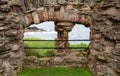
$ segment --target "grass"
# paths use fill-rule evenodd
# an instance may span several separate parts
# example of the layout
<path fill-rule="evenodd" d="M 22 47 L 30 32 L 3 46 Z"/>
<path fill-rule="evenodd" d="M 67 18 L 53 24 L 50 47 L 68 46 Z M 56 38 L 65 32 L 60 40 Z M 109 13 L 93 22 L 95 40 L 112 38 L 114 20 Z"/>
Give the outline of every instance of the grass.
<path fill-rule="evenodd" d="M 47 57 L 53 56 L 53 50 L 49 49 L 25 49 L 25 52 L 27 56 L 31 56 L 34 55 L 38 57 L 40 57 L 49 56 Z M 47 41 L 43 42 L 39 41 L 39 42 L 34 41 L 30 42 L 26 41 L 28 42 L 25 41 L 24 43 L 25 47 L 54 47 L 55 45 L 54 44 L 56 43 Z M 39 38 L 25 38 L 25 40 L 39 40 Z"/>
<path fill-rule="evenodd" d="M 22 73 L 18 74 L 18 76 L 93 76 L 91 72 L 86 68 L 80 67 L 82 68 L 62 68 L 55 67 L 51 68 L 37 68 L 33 69 L 29 68 L 25 68 Z M 53 56 L 53 50 L 47 49 L 26 49 L 25 51 L 27 56 L 35 55 L 36 56 L 40 57 L 49 56 Z M 36 41 L 30 42 L 26 42 L 25 40 L 24 44 L 26 48 L 26 46 L 29 47 L 55 47 L 55 42 L 51 41 L 41 42 L 34 42 Z M 73 44 L 69 46 L 71 47 L 88 47 L 88 45 L 86 44 L 79 44 L 73 45 Z M 40 40 L 37 38 L 24 38 L 27 40 Z"/>
<path fill-rule="evenodd" d="M 88 44 L 82 43 L 78 44 L 70 44 L 70 48 L 78 48 L 82 50 L 86 51 L 90 48 L 88 48 Z"/>
<path fill-rule="evenodd" d="M 38 57 L 45 57 L 45 56 L 49 57 L 53 56 L 53 50 L 51 49 L 25 49 L 26 55 L 29 56 L 33 56 L 34 55 Z M 30 42 L 26 41 L 24 43 L 25 47 L 55 47 L 55 42 L 53 41 L 34 41 Z M 87 48 L 83 48 L 81 49 L 86 49 L 87 51 L 88 46 L 87 44 L 82 43 L 80 44 L 70 44 L 70 47 L 75 47 L 73 48 L 80 47 L 87 47 Z M 39 38 L 25 38 L 25 40 L 39 40 Z"/>
<path fill-rule="evenodd" d="M 91 72 L 86 68 L 80 67 L 82 68 L 62 68 L 54 67 L 52 68 L 34 68 L 36 69 L 25 68 L 23 72 L 18 75 L 19 76 L 93 76 Z"/>
<path fill-rule="evenodd" d="M 88 45 L 84 43 L 79 43 L 81 44 L 70 44 L 70 47 L 88 47 Z"/>

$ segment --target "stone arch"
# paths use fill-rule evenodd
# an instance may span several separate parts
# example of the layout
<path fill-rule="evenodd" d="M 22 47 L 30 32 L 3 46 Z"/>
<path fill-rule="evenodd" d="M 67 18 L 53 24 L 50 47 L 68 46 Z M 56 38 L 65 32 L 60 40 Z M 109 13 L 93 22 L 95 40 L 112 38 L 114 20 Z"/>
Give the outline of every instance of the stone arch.
<path fill-rule="evenodd" d="M 69 1 L 67 2 L 64 0 L 58 0 L 60 1 L 55 0 L 55 1 L 50 0 L 48 1 L 43 1 L 43 3 L 42 3 L 44 7 L 35 7 L 37 6 L 33 4 L 35 3 L 29 2 L 27 3 L 31 4 L 29 6 L 25 6 L 25 4 L 23 1 L 23 5 L 27 8 L 23 9 L 26 11 L 25 17 L 24 17 L 26 25 L 25 27 L 26 27 L 32 24 L 36 24 L 47 21 L 55 21 L 55 29 L 58 33 L 58 38 L 57 36 L 56 40 L 68 40 L 68 34 L 72 29 L 75 23 L 82 24 L 83 24 L 88 27 L 92 24 L 91 19 L 91 15 L 90 8 L 87 4 L 86 6 L 87 3 L 82 5 L 79 4 L 78 0 L 75 0 L 75 4 L 73 1 Z M 69 46 L 68 41 L 64 42 L 56 42 L 56 47 L 67 47 Z M 78 5 L 80 5 L 81 9 L 81 11 L 77 10 L 79 9 L 75 7 Z M 29 10 L 27 9 L 28 7 L 29 9 Z M 56 5 L 53 5 L 54 4 Z M 81 12 L 82 11 L 84 12 Z"/>
<path fill-rule="evenodd" d="M 118 0 L 109 0 L 111 1 L 105 0 L 55 0 L 35 0 L 37 1 L 31 0 L 0 0 L 0 75 L 5 76 L 16 76 L 16 74 L 22 70 L 23 64 L 22 65 L 23 61 L 24 54 L 23 50 L 24 48 L 22 38 L 23 40 L 23 29 L 31 24 L 36 23 L 52 20 L 56 22 L 56 25 L 62 25 L 62 23 L 66 23 L 70 24 L 79 23 L 86 25 L 86 26 L 90 25 L 91 33 L 90 53 L 88 57 L 89 61 L 88 65 L 94 76 L 119 76 L 120 74 L 120 58 L 119 60 L 120 54 L 120 27 L 119 28 L 120 22 L 120 14 L 119 16 L 120 10 L 120 5 L 119 7 L 120 1 Z M 38 16 L 38 11 L 40 13 L 38 18 L 37 14 Z"/>

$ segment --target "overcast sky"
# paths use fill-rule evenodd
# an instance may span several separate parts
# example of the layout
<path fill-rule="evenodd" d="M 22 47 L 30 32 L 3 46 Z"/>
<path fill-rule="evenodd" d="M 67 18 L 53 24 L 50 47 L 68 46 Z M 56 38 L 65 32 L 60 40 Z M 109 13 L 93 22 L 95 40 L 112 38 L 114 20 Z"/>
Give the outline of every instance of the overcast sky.
<path fill-rule="evenodd" d="M 54 31 L 54 26 L 55 28 L 54 22 L 44 22 L 36 25 L 35 24 L 30 26 L 30 27 L 35 26 L 39 28 L 42 28 L 43 30 L 47 30 L 47 32 L 29 32 L 25 33 L 25 37 L 36 37 L 42 39 L 46 39 L 50 40 L 48 39 L 53 40 L 56 38 L 57 38 L 57 32 Z M 76 24 L 73 28 L 71 32 L 69 34 L 69 40 L 73 40 L 84 39 L 89 39 L 89 37 L 90 33 L 89 35 L 90 29 L 86 27 L 85 26 L 80 24 Z"/>

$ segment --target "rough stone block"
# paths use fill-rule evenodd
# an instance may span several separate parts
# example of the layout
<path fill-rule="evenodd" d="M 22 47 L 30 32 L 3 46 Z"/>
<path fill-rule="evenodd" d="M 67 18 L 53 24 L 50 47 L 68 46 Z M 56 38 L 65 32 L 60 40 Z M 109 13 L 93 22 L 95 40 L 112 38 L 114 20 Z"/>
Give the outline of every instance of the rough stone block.
<path fill-rule="evenodd" d="M 6 18 L 6 16 L 0 15 L 0 20 L 5 20 Z"/>
<path fill-rule="evenodd" d="M 49 4 L 53 5 L 57 4 L 57 0 L 44 0 L 44 5 L 51 5 Z"/>
<path fill-rule="evenodd" d="M 43 13 L 42 16 L 43 14 L 43 19 L 41 20 L 46 21 L 47 21 L 49 17 L 47 8 L 45 8 Z"/>
<path fill-rule="evenodd" d="M 0 1 L 0 5 L 3 5 L 9 3 L 6 1 Z"/>
<path fill-rule="evenodd" d="M 40 23 L 38 12 L 33 12 L 32 15 L 34 22 L 35 23 L 37 24 Z"/>
<path fill-rule="evenodd" d="M 112 52 L 114 55 L 119 56 L 120 56 L 120 48 L 115 48 L 117 49 L 113 49 Z"/>
<path fill-rule="evenodd" d="M 8 29 L 7 27 L 0 27 L 0 31 L 4 31 Z"/>
<path fill-rule="evenodd" d="M 31 25 L 29 24 L 33 23 L 33 21 L 32 14 L 27 14 L 25 17 L 25 22 L 27 25 Z"/>
<path fill-rule="evenodd" d="M 58 4 L 65 5 L 67 4 L 67 1 L 65 0 L 58 0 Z"/>
<path fill-rule="evenodd" d="M 6 31 L 5 34 L 5 35 L 9 37 L 10 36 L 15 37 L 19 35 L 19 32 L 16 30 L 8 30 L 10 31 Z"/>
<path fill-rule="evenodd" d="M 53 20 L 55 15 L 55 11 L 53 7 L 50 7 L 48 11 L 48 15 L 50 20 Z"/>
<path fill-rule="evenodd" d="M 12 51 L 16 51 L 19 50 L 20 46 L 19 48 L 19 45 L 13 45 L 12 47 Z"/>
<path fill-rule="evenodd" d="M 21 6 L 21 1 L 19 0 L 11 0 L 10 5 L 13 6 L 11 5 Z"/>
<path fill-rule="evenodd" d="M 59 65 L 63 63 L 64 61 L 64 59 L 60 57 L 56 57 L 52 59 L 52 64 Z"/>

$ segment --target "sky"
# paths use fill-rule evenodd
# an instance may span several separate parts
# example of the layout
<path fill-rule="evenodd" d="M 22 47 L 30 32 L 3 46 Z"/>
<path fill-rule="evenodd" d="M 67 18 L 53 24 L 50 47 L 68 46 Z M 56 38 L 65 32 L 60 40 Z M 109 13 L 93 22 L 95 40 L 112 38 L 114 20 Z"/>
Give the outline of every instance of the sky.
<path fill-rule="evenodd" d="M 29 32 L 25 33 L 25 38 L 26 36 L 29 37 L 37 37 L 42 39 L 46 39 L 50 40 L 48 39 L 52 40 L 56 38 L 57 36 L 57 32 L 55 32 L 54 28 L 55 26 L 53 21 L 49 21 L 51 22 L 44 22 L 36 25 L 36 24 L 30 26 L 30 27 L 35 26 L 39 28 L 42 28 L 43 30 L 47 30 L 47 32 Z M 90 33 L 89 35 L 90 29 L 89 28 L 84 26 L 84 25 L 79 24 L 75 24 L 75 25 L 72 30 L 69 34 L 69 40 L 73 40 L 84 39 L 89 39 Z"/>

